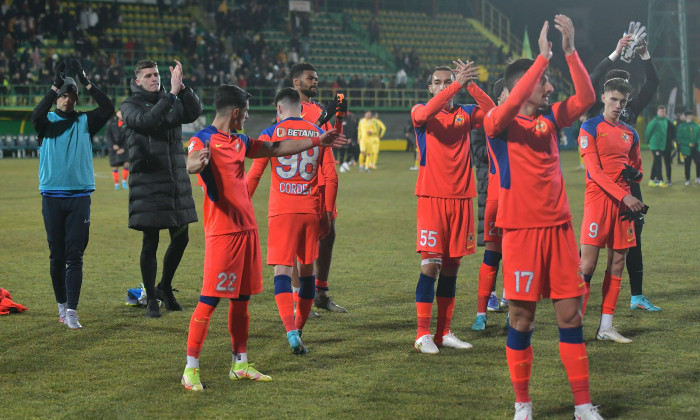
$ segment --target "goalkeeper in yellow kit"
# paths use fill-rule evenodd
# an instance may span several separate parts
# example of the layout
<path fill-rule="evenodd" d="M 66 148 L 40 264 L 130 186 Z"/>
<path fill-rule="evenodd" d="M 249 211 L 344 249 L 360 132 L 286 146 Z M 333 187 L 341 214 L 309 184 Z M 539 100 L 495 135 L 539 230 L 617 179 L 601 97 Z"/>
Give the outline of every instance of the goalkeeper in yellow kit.
<path fill-rule="evenodd" d="M 384 135 L 386 128 L 382 121 L 378 119 L 376 113 L 373 115 L 371 111 L 367 111 L 364 116 L 359 122 L 358 127 L 358 137 L 360 148 L 360 158 L 359 156 L 360 171 L 368 171 L 371 169 L 376 169 L 376 164 L 378 156 L 380 139 Z"/>

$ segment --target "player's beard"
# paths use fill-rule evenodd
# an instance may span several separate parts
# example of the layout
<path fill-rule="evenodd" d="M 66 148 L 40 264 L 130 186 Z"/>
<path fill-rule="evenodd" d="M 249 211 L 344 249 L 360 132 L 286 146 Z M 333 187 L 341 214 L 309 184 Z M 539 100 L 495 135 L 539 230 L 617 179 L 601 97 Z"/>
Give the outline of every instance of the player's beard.
<path fill-rule="evenodd" d="M 312 98 L 318 96 L 318 88 L 315 89 L 315 90 L 311 87 L 307 87 L 300 89 L 301 93 L 310 98 Z"/>

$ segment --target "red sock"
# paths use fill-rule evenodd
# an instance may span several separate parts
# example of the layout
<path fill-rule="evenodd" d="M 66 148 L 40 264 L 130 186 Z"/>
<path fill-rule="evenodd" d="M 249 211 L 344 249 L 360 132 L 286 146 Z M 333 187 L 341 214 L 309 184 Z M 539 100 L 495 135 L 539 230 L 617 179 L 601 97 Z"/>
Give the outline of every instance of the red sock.
<path fill-rule="evenodd" d="M 621 278 L 613 276 L 606 272 L 606 273 L 603 285 L 603 296 L 602 313 L 607 314 L 614 315 L 616 305 L 619 297 L 621 286 Z"/>
<path fill-rule="evenodd" d="M 112 174 L 113 176 L 114 184 L 119 183 L 119 174 L 118 170 L 113 170 Z"/>
<path fill-rule="evenodd" d="M 279 293 L 275 295 L 275 301 L 276 301 L 279 313 L 286 331 L 287 332 L 291 331 L 295 329 L 294 308 L 294 297 L 298 297 L 298 293 Z"/>
<path fill-rule="evenodd" d="M 590 296 L 590 283 L 588 282 L 584 282 L 585 284 L 585 288 L 584 301 L 582 309 L 582 316 L 584 316 L 586 311 L 587 304 Z"/>
<path fill-rule="evenodd" d="M 452 317 L 454 309 L 455 301 L 455 297 L 441 297 L 436 297 L 437 305 L 437 326 L 434 340 L 436 344 L 440 344 L 442 341 L 442 337 L 450 331 Z"/>
<path fill-rule="evenodd" d="M 477 312 L 482 313 L 487 312 L 487 305 L 492 291 L 494 287 L 498 270 L 498 266 L 491 266 L 485 263 L 482 263 L 479 273 L 478 284 L 478 291 Z"/>
<path fill-rule="evenodd" d="M 313 304 L 314 299 L 304 299 L 300 297 L 297 306 L 297 312 L 295 322 L 295 326 L 297 330 L 302 330 L 307 320 Z"/>
<path fill-rule="evenodd" d="M 318 279 L 316 279 L 315 284 L 316 290 L 319 291 L 323 291 L 327 292 L 329 289 L 328 282 L 326 281 L 322 281 Z"/>
<path fill-rule="evenodd" d="M 213 313 L 216 308 L 213 306 L 200 302 L 199 302 L 196 307 L 190 321 L 189 328 L 187 346 L 187 356 L 199 358 L 203 343 L 207 335 L 210 320 Z"/>
<path fill-rule="evenodd" d="M 249 327 L 250 317 L 248 308 L 249 304 L 249 300 L 230 300 L 229 308 L 228 321 L 229 332 L 231 336 L 233 353 L 238 354 L 247 352 L 247 343 L 249 335 Z"/>
<path fill-rule="evenodd" d="M 430 334 L 430 328 L 432 312 L 433 303 L 421 302 L 416 302 L 417 314 L 417 335 L 416 340 L 423 336 L 423 335 Z"/>
<path fill-rule="evenodd" d="M 585 344 L 580 342 L 576 344 L 560 342 L 559 345 L 560 356 L 568 377 L 571 388 L 574 398 L 575 405 L 579 405 L 586 404 L 591 402 L 589 387 L 589 367 Z"/>
<path fill-rule="evenodd" d="M 122 171 L 122 179 L 126 181 L 127 179 L 128 181 L 129 172 L 130 171 L 126 168 L 123 168 Z"/>
<path fill-rule="evenodd" d="M 515 350 L 506 346 L 506 354 L 511 378 L 516 398 L 516 403 L 525 403 L 531 401 L 529 394 L 529 385 L 533 356 L 532 346 L 528 346 L 525 350 Z"/>

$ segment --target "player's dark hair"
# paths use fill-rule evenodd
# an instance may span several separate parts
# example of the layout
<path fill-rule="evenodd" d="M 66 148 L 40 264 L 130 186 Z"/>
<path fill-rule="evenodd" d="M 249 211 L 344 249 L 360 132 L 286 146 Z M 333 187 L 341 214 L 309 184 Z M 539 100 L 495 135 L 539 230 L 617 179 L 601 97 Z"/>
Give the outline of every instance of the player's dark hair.
<path fill-rule="evenodd" d="M 522 58 L 512 62 L 506 67 L 504 75 L 505 82 L 505 86 L 511 91 L 517 80 L 519 80 L 535 62 L 535 60 L 526 58 Z"/>
<path fill-rule="evenodd" d="M 604 92 L 614 91 L 618 91 L 624 95 L 628 95 L 632 93 L 634 89 L 625 79 L 619 78 L 612 78 L 605 82 L 604 87 Z"/>
<path fill-rule="evenodd" d="M 295 78 L 299 78 L 301 74 L 305 71 L 316 71 L 316 69 L 312 64 L 308 63 L 299 63 L 294 65 L 290 71 L 290 81 L 292 81 L 292 83 Z"/>
<path fill-rule="evenodd" d="M 274 101 L 275 105 L 280 104 L 278 103 L 284 101 L 290 104 L 298 104 L 301 102 L 300 95 L 295 89 L 290 87 L 286 87 L 281 89 L 276 95 Z"/>
<path fill-rule="evenodd" d="M 493 94 L 493 98 L 496 102 L 501 95 L 505 86 L 505 79 L 503 78 L 499 78 L 494 84 L 492 92 Z"/>
<path fill-rule="evenodd" d="M 139 74 L 143 69 L 158 67 L 157 66 L 157 62 L 150 60 L 142 60 L 137 62 L 134 66 L 134 73 L 137 78 Z"/>
<path fill-rule="evenodd" d="M 685 111 L 684 115 L 686 116 L 690 116 L 688 115 L 693 116 L 694 114 L 694 112 L 689 110 L 687 111 Z"/>
<path fill-rule="evenodd" d="M 666 110 L 666 106 L 662 105 L 658 105 L 660 106 L 657 106 L 657 110 L 662 110 L 660 109 Z"/>
<path fill-rule="evenodd" d="M 627 71 L 619 69 L 611 69 L 606 75 L 605 80 L 607 81 L 614 78 L 620 78 L 629 81 L 630 77 L 630 73 Z"/>
<path fill-rule="evenodd" d="M 427 81 L 426 82 L 429 87 L 432 83 L 433 77 L 435 72 L 440 71 L 449 71 L 452 76 L 453 81 L 454 79 L 454 74 L 451 69 L 447 66 L 438 66 L 433 69 L 433 70 L 428 77 Z"/>
<path fill-rule="evenodd" d="M 228 85 L 222 85 L 217 88 L 215 95 L 215 106 L 217 113 L 228 108 L 244 108 L 247 104 L 248 100 L 252 95 L 243 89 L 235 85 L 226 84 Z"/>

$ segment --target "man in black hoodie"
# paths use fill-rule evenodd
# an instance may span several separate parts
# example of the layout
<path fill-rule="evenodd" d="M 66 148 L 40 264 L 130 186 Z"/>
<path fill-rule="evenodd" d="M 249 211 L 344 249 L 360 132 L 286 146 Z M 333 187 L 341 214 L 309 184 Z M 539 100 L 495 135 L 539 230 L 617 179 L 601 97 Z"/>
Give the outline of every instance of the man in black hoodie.
<path fill-rule="evenodd" d="M 132 95 L 122 103 L 120 109 L 127 126 L 128 147 L 131 164 L 129 182 L 129 227 L 144 232 L 140 263 L 143 283 L 147 294 L 147 317 L 161 317 L 156 298 L 164 302 L 166 309 L 178 311 L 182 309 L 173 295 L 172 280 L 188 242 L 188 224 L 198 221 L 184 152 L 181 124 L 194 122 L 202 112 L 201 102 L 192 89 L 184 86 L 182 66 L 177 60 L 175 68 L 171 66 L 171 88 L 168 92 L 161 86 L 157 63 L 149 60 L 141 60 L 134 65 L 135 78 L 131 82 Z M 156 255 L 160 229 L 169 229 L 171 241 L 165 254 L 161 282 L 155 287 L 157 267 Z"/>

